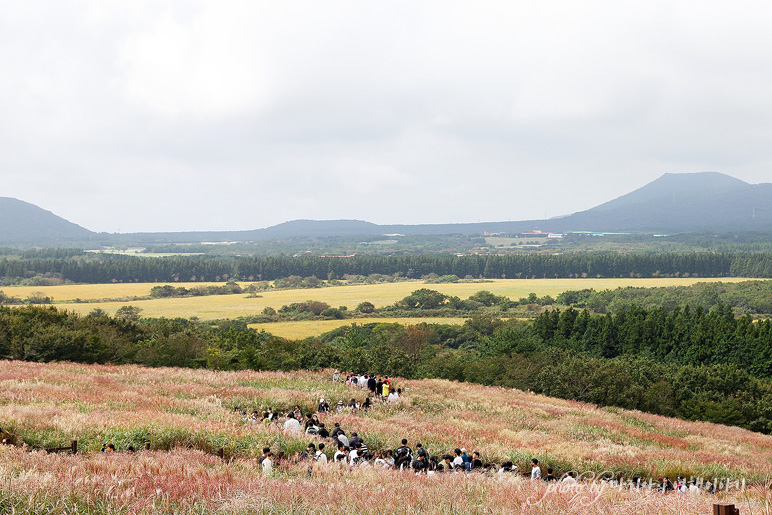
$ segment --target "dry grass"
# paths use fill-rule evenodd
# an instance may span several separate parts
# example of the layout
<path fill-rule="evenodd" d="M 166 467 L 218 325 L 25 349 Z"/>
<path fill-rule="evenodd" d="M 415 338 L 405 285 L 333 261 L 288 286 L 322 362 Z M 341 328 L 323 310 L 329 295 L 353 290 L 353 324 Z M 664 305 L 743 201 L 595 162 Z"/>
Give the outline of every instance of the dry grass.
<path fill-rule="evenodd" d="M 474 475 L 415 476 L 408 473 L 357 469 L 346 471 L 330 466 L 307 477 L 303 466 L 285 468 L 269 477 L 263 477 L 255 461 L 238 460 L 224 464 L 214 457 L 181 449 L 168 453 L 142 453 L 138 455 L 95 455 L 89 459 L 69 456 L 45 456 L 10 451 L 8 463 L 0 464 L 0 472 L 9 479 L 3 482 L 9 513 L 37 515 L 41 513 L 138 514 L 299 514 L 429 514 L 456 515 L 473 513 L 546 515 L 561 514 L 592 515 L 622 514 L 705 515 L 712 513 L 712 504 L 718 501 L 742 502 L 743 513 L 770 513 L 761 500 L 729 496 L 710 496 L 666 495 L 615 488 L 599 483 L 572 486 L 553 484 L 512 477 L 498 479 Z"/>
<path fill-rule="evenodd" d="M 293 456 L 315 437 L 289 436 L 277 428 L 245 423 L 230 411 L 234 405 L 259 409 L 270 406 L 284 412 L 297 403 L 307 410 L 322 396 L 331 400 L 364 397 L 359 391 L 330 383 L 330 372 L 222 372 L 118 366 L 0 362 L 0 422 L 29 443 L 52 446 L 78 439 L 83 455 L 52 455 L 0 447 L 0 512 L 28 515 L 40 513 L 145 514 L 330 513 L 568 513 L 585 514 L 630 513 L 707 514 L 716 498 L 633 492 L 592 483 L 561 491 L 544 483 L 512 478 L 503 480 L 476 475 L 414 476 L 406 473 L 365 470 L 347 471 L 331 465 L 307 477 L 307 465 L 287 463 L 272 477 L 261 477 L 255 459 L 264 444 Z M 325 417 L 327 423 L 339 422 L 349 432 L 357 430 L 371 449 L 394 448 L 402 437 L 422 442 L 433 455 L 461 446 L 480 451 L 484 461 L 512 460 L 524 470 L 533 455 L 560 473 L 569 468 L 594 473 L 621 470 L 626 474 L 747 477 L 754 482 L 772 476 L 772 437 L 714 424 L 688 422 L 621 410 L 609 410 L 514 390 L 433 380 L 395 382 L 409 391 L 397 405 L 377 406 L 367 414 L 332 414 Z M 768 489 L 756 486 L 745 494 L 722 494 L 718 499 L 739 503 L 752 513 L 770 513 Z M 102 443 L 112 441 L 120 449 L 150 441 L 152 452 L 107 455 L 97 452 Z M 223 446 L 230 461 L 224 463 L 211 454 Z"/>
<path fill-rule="evenodd" d="M 419 288 L 426 287 L 448 294 L 466 298 L 482 289 L 514 299 L 525 297 L 532 293 L 555 296 L 566 290 L 593 288 L 599 290 L 630 286 L 643 287 L 689 285 L 698 282 L 736 282 L 748 280 L 744 278 L 704 279 L 700 278 L 648 278 L 644 279 L 554 279 L 500 280 L 484 283 L 427 284 L 417 281 L 369 285 L 356 285 L 324 288 L 309 290 L 288 290 L 263 292 L 259 298 L 249 298 L 245 295 L 234 295 L 92 303 L 82 304 L 66 302 L 76 299 L 96 299 L 141 296 L 148 295 L 152 287 L 163 283 L 80 285 L 71 285 L 47 287 L 2 287 L 3 291 L 8 295 L 24 298 L 37 291 L 51 297 L 63 308 L 85 314 L 98 307 L 113 315 L 119 307 L 129 304 L 142 308 L 142 315 L 152 317 L 197 317 L 203 320 L 238 317 L 258 314 L 266 307 L 278 308 L 287 304 L 309 300 L 324 301 L 335 307 L 346 306 L 352 310 L 361 302 L 368 301 L 379 307 L 392 304 Z M 178 283 L 187 287 L 211 283 Z"/>

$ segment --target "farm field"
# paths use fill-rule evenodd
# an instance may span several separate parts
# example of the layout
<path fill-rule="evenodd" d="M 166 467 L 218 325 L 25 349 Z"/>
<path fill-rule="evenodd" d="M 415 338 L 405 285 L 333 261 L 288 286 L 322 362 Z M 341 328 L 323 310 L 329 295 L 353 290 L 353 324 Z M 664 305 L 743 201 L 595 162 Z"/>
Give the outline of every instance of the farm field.
<path fill-rule="evenodd" d="M 76 299 L 89 300 L 96 300 L 108 298 L 135 297 L 148 296 L 152 287 L 167 283 L 111 283 L 109 284 L 72 284 L 52 286 L 0 286 L 0 289 L 10 296 L 15 296 L 21 298 L 27 297 L 34 293 L 41 292 L 46 296 L 52 297 L 54 302 L 71 301 Z M 172 284 L 179 287 L 191 288 L 199 286 L 222 285 L 222 282 L 181 282 Z"/>
<path fill-rule="evenodd" d="M 561 475 L 568 470 L 580 472 L 582 481 L 574 487 L 562 488 L 513 476 L 449 474 L 417 477 L 411 473 L 370 468 L 343 469 L 332 463 L 309 470 L 309 462 L 297 462 L 296 455 L 318 437 L 284 434 L 277 426 L 244 422 L 233 407 L 262 410 L 269 406 L 282 414 L 298 403 L 304 412 L 313 409 L 320 397 L 333 401 L 364 397 L 361 392 L 330 381 L 330 372 L 219 372 L 200 370 L 0 361 L 0 420 L 2 427 L 33 448 L 66 445 L 77 439 L 79 454 L 48 454 L 7 446 L 0 447 L 0 505 L 4 513 L 27 515 L 35 513 L 141 514 L 342 513 L 445 513 L 710 514 L 713 502 L 726 501 L 740 505 L 744 513 L 769 513 L 769 491 L 764 482 L 772 473 L 772 437 L 720 425 L 691 422 L 549 398 L 516 390 L 435 380 L 394 380 L 407 393 L 397 404 L 376 404 L 367 414 L 333 413 L 322 417 L 328 426 L 338 421 L 349 435 L 356 430 L 371 450 L 396 448 L 403 437 L 413 446 L 420 440 L 433 456 L 460 447 L 479 451 L 484 462 L 512 461 L 526 472 L 532 456 Z M 665 495 L 648 490 L 636 491 L 592 480 L 603 472 L 648 478 L 660 474 L 710 479 L 723 487 L 717 495 Z M 256 458 L 264 445 L 287 455 L 272 475 L 262 476 Z M 113 455 L 98 452 L 103 443 L 113 443 L 119 451 Z M 131 454 L 124 451 L 130 445 L 142 450 L 148 442 L 151 450 Z M 225 461 L 213 454 L 223 447 Z"/>
<path fill-rule="evenodd" d="M 276 336 L 291 339 L 300 339 L 308 337 L 317 336 L 343 326 L 347 326 L 355 323 L 360 325 L 370 323 L 396 323 L 405 324 L 438 323 L 454 325 L 461 325 L 468 319 L 455 317 L 441 318 L 436 317 L 394 318 L 364 317 L 355 319 L 308 321 L 275 322 L 269 323 L 249 324 L 249 327 L 258 330 L 264 330 Z"/>
<path fill-rule="evenodd" d="M 501 279 L 483 283 L 459 283 L 427 284 L 422 281 L 415 281 L 367 285 L 352 285 L 310 289 L 297 289 L 262 292 L 260 297 L 249 298 L 245 295 L 227 295 L 215 296 L 87 303 L 74 303 L 75 299 L 109 299 L 148 295 L 151 288 L 165 283 L 104 284 L 98 285 L 68 285 L 45 287 L 0 287 L 9 296 L 24 298 L 36 292 L 52 297 L 55 303 L 61 308 L 85 314 L 98 307 L 113 315 L 117 309 L 128 304 L 142 308 L 142 316 L 157 317 L 197 317 L 203 320 L 244 316 L 258 314 L 266 307 L 278 308 L 291 303 L 312 300 L 324 301 L 334 307 L 345 306 L 353 310 L 360 302 L 370 301 L 377 307 L 390 305 L 420 288 L 429 288 L 448 294 L 466 298 L 480 290 L 486 290 L 515 299 L 534 293 L 538 296 L 550 295 L 554 297 L 564 291 L 591 288 L 598 290 L 629 286 L 642 287 L 689 285 L 699 282 L 737 282 L 749 280 L 745 278 L 661 278 L 629 279 Z M 217 283 L 173 283 L 180 286 L 191 287 Z"/>

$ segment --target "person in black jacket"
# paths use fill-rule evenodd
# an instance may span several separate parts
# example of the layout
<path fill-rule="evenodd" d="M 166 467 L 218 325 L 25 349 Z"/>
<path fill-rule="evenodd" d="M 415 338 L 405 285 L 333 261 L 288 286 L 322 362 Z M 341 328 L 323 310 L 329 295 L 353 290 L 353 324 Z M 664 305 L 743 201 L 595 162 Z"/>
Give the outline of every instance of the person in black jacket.
<path fill-rule="evenodd" d="M 412 459 L 412 451 L 407 445 L 408 442 L 407 439 L 402 439 L 401 446 L 397 448 L 395 458 L 395 468 L 400 469 L 404 467 L 409 467 L 411 463 Z"/>
<path fill-rule="evenodd" d="M 483 462 L 481 461 L 479 452 L 475 451 L 473 453 L 470 468 L 470 470 L 481 471 L 482 471 L 483 466 Z"/>
<path fill-rule="evenodd" d="M 412 463 L 412 468 L 416 474 L 427 473 L 428 463 L 426 459 L 425 459 L 423 455 L 419 455 Z"/>
<path fill-rule="evenodd" d="M 425 462 L 428 463 L 429 459 L 429 455 L 427 451 L 423 447 L 421 443 L 417 443 L 416 445 L 415 456 L 417 460 L 417 457 L 422 456 Z"/>

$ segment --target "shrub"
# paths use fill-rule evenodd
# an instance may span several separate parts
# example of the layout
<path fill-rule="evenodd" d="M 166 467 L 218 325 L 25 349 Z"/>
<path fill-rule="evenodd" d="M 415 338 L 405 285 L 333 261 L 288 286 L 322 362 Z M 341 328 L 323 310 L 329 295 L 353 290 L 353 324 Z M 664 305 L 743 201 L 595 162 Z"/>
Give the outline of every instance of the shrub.
<path fill-rule="evenodd" d="M 364 301 L 357 306 L 356 311 L 366 314 L 373 313 L 375 310 L 375 305 L 372 303 L 368 301 Z"/>

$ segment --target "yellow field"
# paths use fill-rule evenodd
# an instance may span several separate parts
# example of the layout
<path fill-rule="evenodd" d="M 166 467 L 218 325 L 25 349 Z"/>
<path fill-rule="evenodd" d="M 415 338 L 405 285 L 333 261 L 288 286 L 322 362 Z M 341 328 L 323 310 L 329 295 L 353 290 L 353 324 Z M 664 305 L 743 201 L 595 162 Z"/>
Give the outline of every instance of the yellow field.
<path fill-rule="evenodd" d="M 258 330 L 264 330 L 274 335 L 289 339 L 300 339 L 313 336 L 317 336 L 343 326 L 347 326 L 355 323 L 360 325 L 370 323 L 398 323 L 408 325 L 427 323 L 461 325 L 468 319 L 460 318 L 417 317 L 413 318 L 385 318 L 369 317 L 363 318 L 340 320 L 307 321 L 287 322 L 276 322 L 260 324 L 250 324 L 249 327 Z"/>
<path fill-rule="evenodd" d="M 73 299 L 91 300 L 126 297 L 145 296 L 149 295 L 151 288 L 155 286 L 161 286 L 165 284 L 171 284 L 177 287 L 189 288 L 213 285 L 222 285 L 222 282 L 176 282 L 174 283 L 125 283 L 103 284 L 87 284 L 52 286 L 0 286 L 0 291 L 4 291 L 7 295 L 21 298 L 25 298 L 36 292 L 41 292 L 53 298 L 54 302 L 75 300 Z"/>
<path fill-rule="evenodd" d="M 155 317 L 197 317 L 203 320 L 244 316 L 258 314 L 267 306 L 277 309 L 286 304 L 308 300 L 317 300 L 329 303 L 333 307 L 346 306 L 352 311 L 360 302 L 370 301 L 377 307 L 390 305 L 420 288 L 428 288 L 464 299 L 482 289 L 514 299 L 526 297 L 532 292 L 539 296 L 550 295 L 554 297 L 564 291 L 591 288 L 598 290 L 629 286 L 643 287 L 689 285 L 698 282 L 736 282 L 748 280 L 744 278 L 725 278 L 719 279 L 687 278 L 605 279 L 503 279 L 482 283 L 428 284 L 418 281 L 370 285 L 343 286 L 312 289 L 270 291 L 262 293 L 262 297 L 248 299 L 246 295 L 226 295 L 199 297 L 90 303 L 79 303 L 67 302 L 76 299 L 100 299 L 149 295 L 150 288 L 166 283 L 113 284 L 91 285 L 72 285 L 45 287 L 0 287 L 8 295 L 24 298 L 37 291 L 52 297 L 59 307 L 84 314 L 98 307 L 113 315 L 119 307 L 129 304 L 142 308 L 142 316 Z M 190 287 L 209 283 L 174 283 L 180 286 Z"/>

